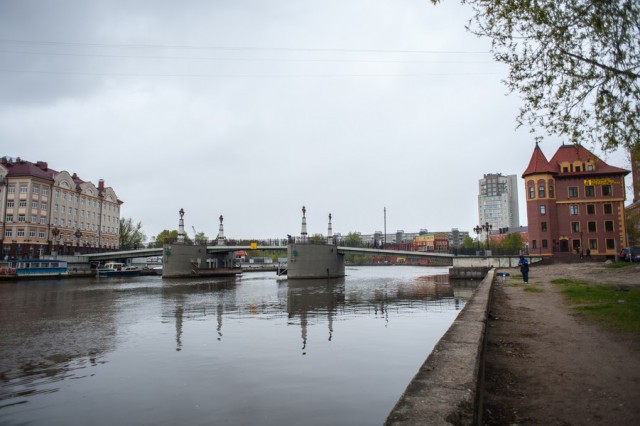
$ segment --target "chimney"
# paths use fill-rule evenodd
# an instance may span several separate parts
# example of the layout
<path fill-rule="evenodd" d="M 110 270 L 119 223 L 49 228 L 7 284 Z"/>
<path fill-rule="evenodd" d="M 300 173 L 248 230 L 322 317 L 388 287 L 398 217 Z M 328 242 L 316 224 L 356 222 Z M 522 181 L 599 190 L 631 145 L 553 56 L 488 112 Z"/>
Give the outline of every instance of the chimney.
<path fill-rule="evenodd" d="M 102 193 L 104 190 L 104 180 L 102 179 L 100 179 L 98 183 L 98 189 L 99 193 Z"/>
<path fill-rule="evenodd" d="M 43 161 L 38 161 L 36 164 L 41 170 L 46 171 L 48 168 L 48 163 Z"/>

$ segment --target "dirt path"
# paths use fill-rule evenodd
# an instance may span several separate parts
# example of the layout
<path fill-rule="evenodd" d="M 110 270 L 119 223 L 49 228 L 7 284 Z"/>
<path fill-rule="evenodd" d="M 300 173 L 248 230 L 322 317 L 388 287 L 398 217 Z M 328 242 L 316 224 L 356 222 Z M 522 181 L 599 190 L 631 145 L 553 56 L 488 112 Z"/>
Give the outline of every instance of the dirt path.
<path fill-rule="evenodd" d="M 488 425 L 538 424 L 545 425 L 640 425 L 640 338 L 610 331 L 581 317 L 565 302 L 558 286 L 550 283 L 552 279 L 567 278 L 586 280 L 590 283 L 620 286 L 640 286 L 640 265 L 618 269 L 608 269 L 601 263 L 533 265 L 530 272 L 529 286 L 541 292 L 524 291 L 525 286 L 513 278 L 502 283 L 500 277 L 495 285 L 488 326 L 488 337 L 486 359 L 483 422 Z M 516 269 L 510 269 L 510 274 L 520 274 Z"/>

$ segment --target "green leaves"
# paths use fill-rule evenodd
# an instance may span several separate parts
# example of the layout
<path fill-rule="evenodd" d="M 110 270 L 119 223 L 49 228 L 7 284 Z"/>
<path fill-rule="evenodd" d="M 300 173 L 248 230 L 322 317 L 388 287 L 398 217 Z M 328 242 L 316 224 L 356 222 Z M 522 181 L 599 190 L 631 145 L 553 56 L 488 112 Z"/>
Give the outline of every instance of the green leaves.
<path fill-rule="evenodd" d="M 510 72 L 504 83 L 510 91 L 520 94 L 523 102 L 516 120 L 519 126 L 528 126 L 538 140 L 545 135 L 555 135 L 570 143 L 598 145 L 604 150 L 611 150 L 621 147 L 632 148 L 640 143 L 640 3 L 636 0 L 599 1 L 587 0 L 539 0 L 535 1 L 509 0 L 461 0 L 473 8 L 474 14 L 468 29 L 475 34 L 491 39 L 494 59 L 510 66 Z M 433 5 L 441 0 L 432 0 Z"/>

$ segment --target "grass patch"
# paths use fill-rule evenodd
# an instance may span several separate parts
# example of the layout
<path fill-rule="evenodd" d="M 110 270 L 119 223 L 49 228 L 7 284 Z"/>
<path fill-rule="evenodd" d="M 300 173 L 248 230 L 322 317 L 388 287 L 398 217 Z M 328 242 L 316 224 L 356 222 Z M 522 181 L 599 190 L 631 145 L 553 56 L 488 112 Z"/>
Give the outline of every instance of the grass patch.
<path fill-rule="evenodd" d="M 616 262 L 605 266 L 607 267 L 605 268 L 612 269 L 616 269 L 628 267 L 633 265 L 633 263 L 629 262 Z"/>
<path fill-rule="evenodd" d="M 565 278 L 559 278 L 561 279 L 556 279 L 549 281 L 553 284 L 564 285 L 586 285 L 588 281 L 580 280 L 574 280 Z"/>
<path fill-rule="evenodd" d="M 603 323 L 617 330 L 640 333 L 640 288 L 623 288 L 611 286 L 596 286 L 586 285 L 578 280 L 559 279 L 551 281 L 555 284 L 563 285 L 562 293 L 566 296 L 571 304 L 576 305 L 575 308 L 593 320 Z"/>
<path fill-rule="evenodd" d="M 538 288 L 526 286 L 524 289 L 525 292 L 534 293 L 542 293 L 543 291 L 543 290 Z"/>

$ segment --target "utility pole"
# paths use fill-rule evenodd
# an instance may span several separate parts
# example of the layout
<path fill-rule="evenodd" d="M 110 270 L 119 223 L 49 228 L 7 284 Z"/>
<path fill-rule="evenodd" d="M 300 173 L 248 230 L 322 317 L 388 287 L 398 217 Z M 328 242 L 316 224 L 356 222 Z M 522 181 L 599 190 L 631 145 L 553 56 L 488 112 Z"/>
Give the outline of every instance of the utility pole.
<path fill-rule="evenodd" d="M 387 233 L 386 224 L 386 205 L 384 208 L 384 247 L 382 248 L 386 249 L 386 237 Z"/>

